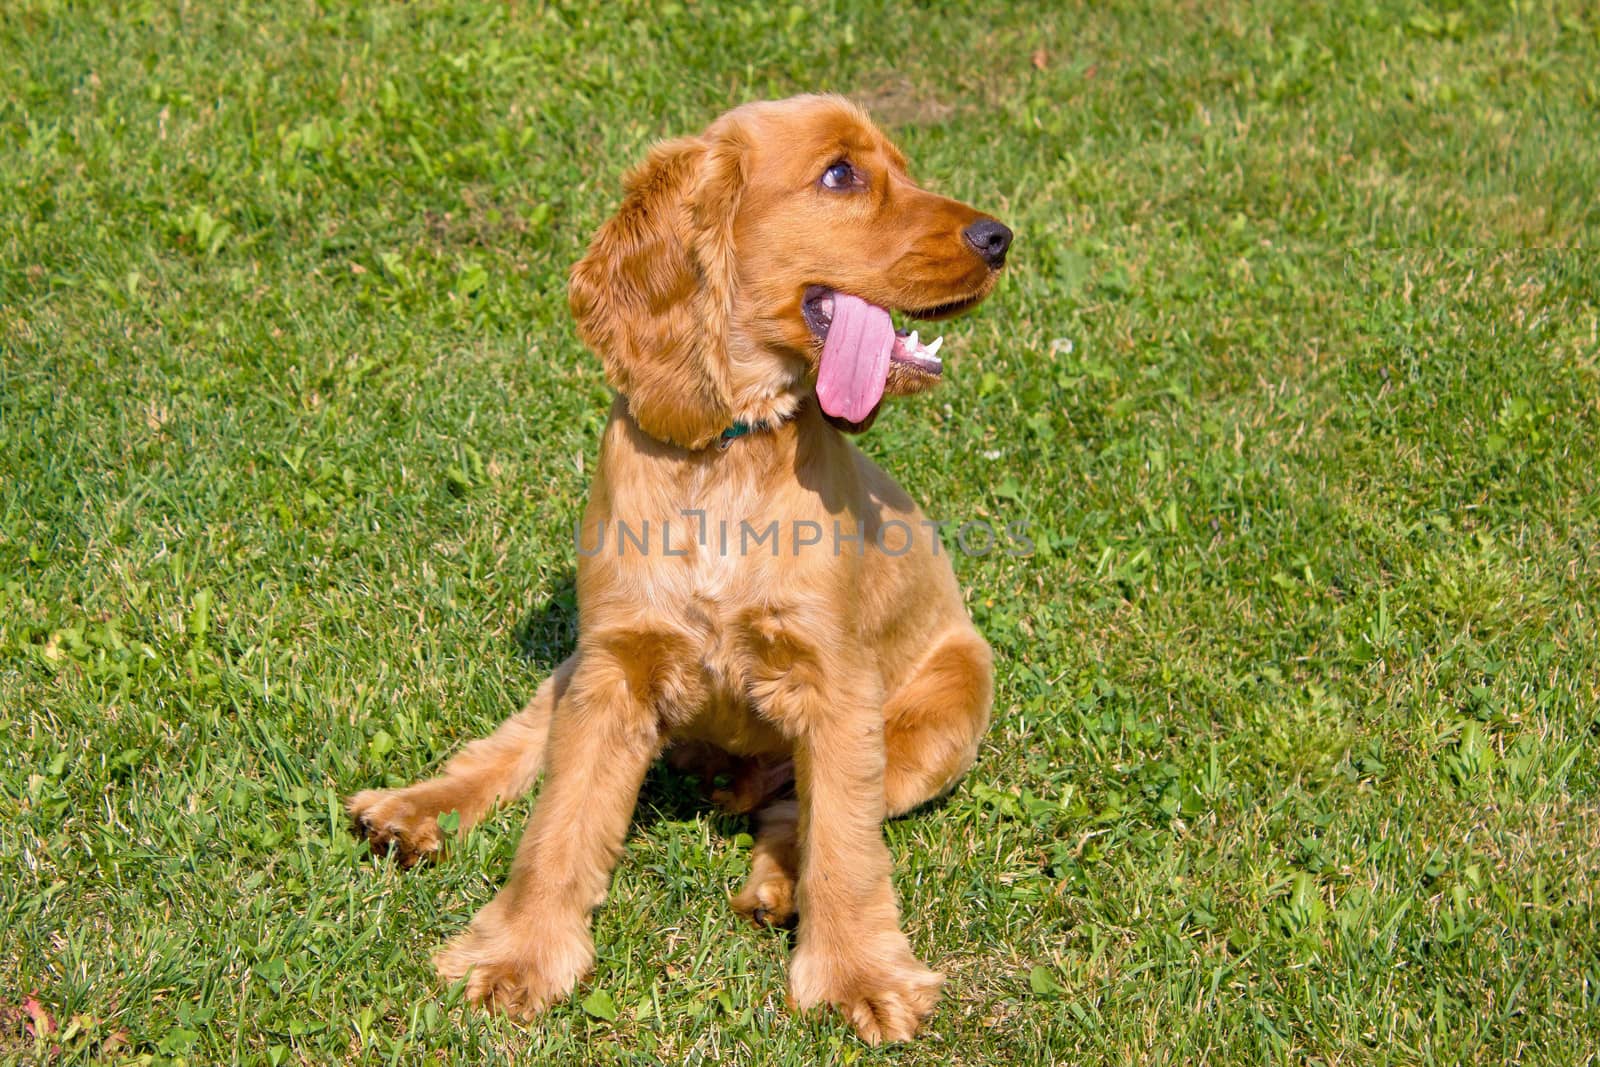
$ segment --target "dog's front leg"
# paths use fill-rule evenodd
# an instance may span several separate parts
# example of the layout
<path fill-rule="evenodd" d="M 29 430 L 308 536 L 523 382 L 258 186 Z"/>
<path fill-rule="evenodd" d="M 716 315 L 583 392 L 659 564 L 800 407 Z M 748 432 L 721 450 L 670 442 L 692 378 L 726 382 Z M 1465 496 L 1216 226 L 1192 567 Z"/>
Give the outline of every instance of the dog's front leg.
<path fill-rule="evenodd" d="M 901 928 L 891 877 L 891 859 L 883 838 L 885 749 L 881 706 L 849 694 L 870 694 L 877 688 L 870 680 L 854 686 L 841 678 L 836 691 L 816 696 L 797 716 L 796 772 L 801 811 L 801 855 L 798 944 L 791 966 L 790 985 L 794 1004 L 802 1010 L 827 1002 L 841 1009 L 864 1040 L 871 1042 L 909 1040 L 935 1005 L 944 978 L 917 961 Z"/>
<path fill-rule="evenodd" d="M 469 927 L 434 956 L 435 967 L 449 981 L 466 976 L 468 997 L 481 1004 L 527 1018 L 568 993 L 593 965 L 590 915 L 603 899 L 647 768 L 661 747 L 661 728 L 653 684 L 673 669 L 657 662 L 640 662 L 638 648 L 609 648 L 603 643 L 580 651 L 579 665 L 551 720 L 545 785 L 520 845 L 507 884 L 474 918 Z"/>

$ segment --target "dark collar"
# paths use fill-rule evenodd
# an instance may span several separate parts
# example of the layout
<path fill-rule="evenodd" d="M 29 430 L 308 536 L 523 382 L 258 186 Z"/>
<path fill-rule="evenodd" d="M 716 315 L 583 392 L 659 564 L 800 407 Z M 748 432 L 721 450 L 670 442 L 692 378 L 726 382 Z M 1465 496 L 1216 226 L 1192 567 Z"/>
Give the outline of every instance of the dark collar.
<path fill-rule="evenodd" d="M 722 431 L 717 441 L 718 448 L 725 450 L 737 439 L 753 433 L 772 431 L 798 417 L 805 406 L 803 402 L 787 415 L 776 419 L 751 422 L 737 421 Z"/>
<path fill-rule="evenodd" d="M 741 422 L 736 422 L 723 431 L 720 437 L 719 448 L 726 449 L 736 439 L 753 432 L 769 429 L 767 422 L 759 422 L 752 424 Z"/>
<path fill-rule="evenodd" d="M 718 440 L 718 448 L 726 450 L 736 439 L 750 434 L 775 430 L 784 423 L 790 421 L 792 416 L 771 421 L 765 420 L 749 423 L 741 421 L 736 422 L 723 430 Z"/>

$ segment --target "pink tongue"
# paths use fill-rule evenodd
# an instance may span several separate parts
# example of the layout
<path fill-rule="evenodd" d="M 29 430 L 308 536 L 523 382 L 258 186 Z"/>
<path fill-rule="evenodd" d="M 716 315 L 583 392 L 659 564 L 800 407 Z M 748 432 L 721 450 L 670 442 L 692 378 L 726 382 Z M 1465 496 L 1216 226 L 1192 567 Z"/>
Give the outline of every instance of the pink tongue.
<path fill-rule="evenodd" d="M 836 292 L 832 295 L 833 306 L 832 317 L 821 359 L 816 390 L 820 406 L 826 414 L 852 422 L 861 422 L 872 412 L 883 396 L 895 333 L 888 311 L 847 294 Z"/>

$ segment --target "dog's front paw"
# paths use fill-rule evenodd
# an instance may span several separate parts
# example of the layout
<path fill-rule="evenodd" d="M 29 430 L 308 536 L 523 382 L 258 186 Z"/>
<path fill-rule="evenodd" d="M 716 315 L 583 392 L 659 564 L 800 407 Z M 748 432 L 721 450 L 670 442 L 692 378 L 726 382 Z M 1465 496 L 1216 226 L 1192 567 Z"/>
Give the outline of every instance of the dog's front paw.
<path fill-rule="evenodd" d="M 420 860 L 432 857 L 442 845 L 437 809 L 416 803 L 408 790 L 377 789 L 357 793 L 346 802 L 346 810 L 352 820 L 352 832 L 368 841 L 374 855 L 393 855 L 401 866 L 409 867 Z"/>
<path fill-rule="evenodd" d="M 791 965 L 790 991 L 795 1007 L 803 1011 L 824 1003 L 837 1007 L 848 1019 L 861 1038 L 869 1044 L 910 1040 L 937 1003 L 944 976 L 925 967 L 911 954 L 902 937 L 889 939 L 881 953 L 856 953 L 848 960 L 830 957 L 824 950 L 798 949 Z"/>
<path fill-rule="evenodd" d="M 449 983 L 465 977 L 467 998 L 481 1007 L 529 1019 L 566 996 L 594 965 L 593 942 L 586 929 L 559 923 L 545 923 L 535 916 L 502 917 L 494 901 L 476 916 L 467 931 L 450 941 L 432 958 L 436 971 Z"/>

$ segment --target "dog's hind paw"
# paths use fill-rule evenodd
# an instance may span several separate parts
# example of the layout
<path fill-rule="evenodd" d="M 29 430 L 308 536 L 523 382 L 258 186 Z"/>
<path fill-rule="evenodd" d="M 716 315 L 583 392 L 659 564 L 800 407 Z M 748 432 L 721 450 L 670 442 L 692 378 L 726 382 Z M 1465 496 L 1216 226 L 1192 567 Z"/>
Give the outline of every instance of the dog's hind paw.
<path fill-rule="evenodd" d="M 346 811 L 351 817 L 351 829 L 356 836 L 368 840 L 373 855 L 392 855 L 402 867 L 409 867 L 436 854 L 442 845 L 437 811 L 420 806 L 407 796 L 407 790 L 366 790 L 351 797 L 346 803 Z"/>
<path fill-rule="evenodd" d="M 732 898 L 732 906 L 758 926 L 780 927 L 790 925 L 796 917 L 794 879 L 787 872 L 775 871 L 762 875 L 754 872 L 739 893 Z"/>

